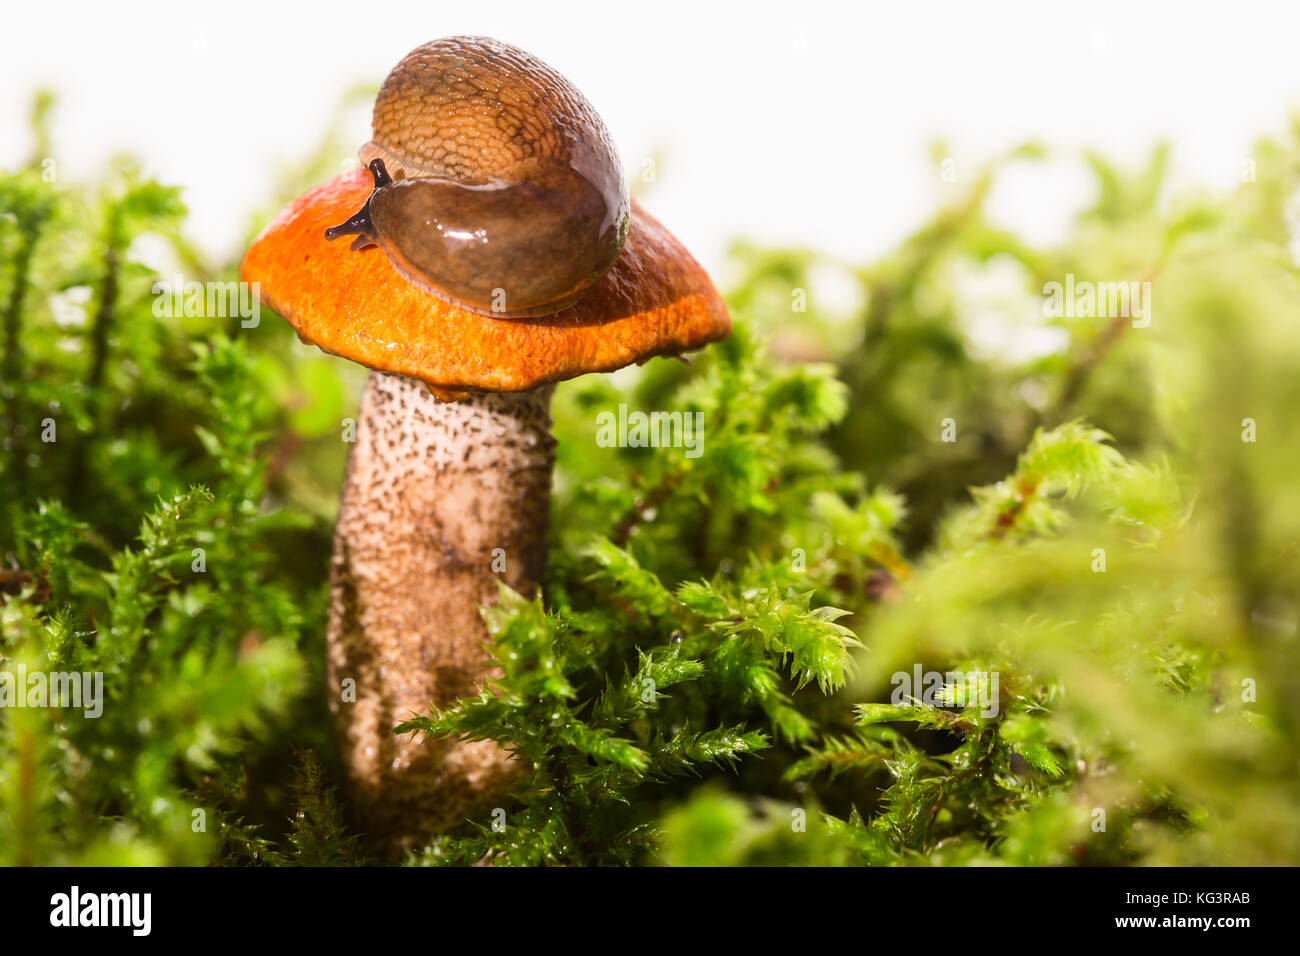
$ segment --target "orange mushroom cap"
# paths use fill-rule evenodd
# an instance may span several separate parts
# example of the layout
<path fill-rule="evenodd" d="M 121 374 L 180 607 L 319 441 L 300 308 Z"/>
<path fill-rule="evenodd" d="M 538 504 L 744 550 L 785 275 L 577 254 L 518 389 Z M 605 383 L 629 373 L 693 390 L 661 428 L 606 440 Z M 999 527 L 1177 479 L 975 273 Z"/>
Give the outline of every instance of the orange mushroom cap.
<path fill-rule="evenodd" d="M 374 185 L 366 168 L 358 167 L 303 195 L 282 212 L 252 244 L 241 263 L 240 279 L 260 285 L 259 300 L 289 321 L 306 342 L 369 367 L 424 380 L 437 394 L 450 396 L 460 391 L 521 391 L 595 371 L 610 371 L 660 355 L 678 354 L 726 337 L 731 328 L 727 310 L 706 272 L 665 228 L 633 202 L 629 233 L 618 260 L 575 306 L 552 315 L 529 318 L 491 317 L 461 309 L 405 281 L 377 245 L 353 251 L 347 243 L 326 241 L 325 229 L 349 217 L 369 196 Z"/>

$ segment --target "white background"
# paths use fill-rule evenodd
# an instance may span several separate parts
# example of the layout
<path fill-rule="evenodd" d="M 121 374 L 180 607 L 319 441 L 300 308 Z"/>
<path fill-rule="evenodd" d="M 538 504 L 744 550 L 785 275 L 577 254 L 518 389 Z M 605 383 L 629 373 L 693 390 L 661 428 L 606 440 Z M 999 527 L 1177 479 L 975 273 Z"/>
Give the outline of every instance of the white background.
<path fill-rule="evenodd" d="M 662 156 L 647 204 L 711 269 L 720 266 L 728 239 L 739 234 L 772 244 L 804 243 L 852 262 L 865 261 L 920 224 L 946 190 L 926 152 L 931 137 L 947 138 L 959 177 L 990 154 L 1029 137 L 1067 148 L 1089 144 L 1136 163 L 1160 135 L 1173 140 L 1179 179 L 1223 190 L 1235 186 L 1255 135 L 1280 129 L 1300 91 L 1300 5 L 1233 2 L 1210 8 L 1188 3 L 891 3 L 883 4 L 644 2 L 630 5 L 462 0 L 215 3 L 210 14 L 172 2 L 47 3 L 6 1 L 0 24 L 0 166 L 26 159 L 25 117 L 34 85 L 51 84 L 63 95 L 54 131 L 61 179 L 92 177 L 115 150 L 139 154 L 163 181 L 185 186 L 193 236 L 214 255 L 235 255 L 249 208 L 267 199 L 275 165 L 303 156 L 316 141 L 341 92 L 359 81 L 377 82 L 410 48 L 436 36 L 479 32 L 522 46 L 566 74 L 602 112 L 632 176 L 653 152 Z M 1025 169 L 999 187 L 993 206 L 999 218 L 1037 240 L 1050 240 L 1089 193 L 1080 169 L 1065 163 L 1040 171 Z M 367 138 L 369 115 L 362 109 L 351 121 L 357 146 Z"/>

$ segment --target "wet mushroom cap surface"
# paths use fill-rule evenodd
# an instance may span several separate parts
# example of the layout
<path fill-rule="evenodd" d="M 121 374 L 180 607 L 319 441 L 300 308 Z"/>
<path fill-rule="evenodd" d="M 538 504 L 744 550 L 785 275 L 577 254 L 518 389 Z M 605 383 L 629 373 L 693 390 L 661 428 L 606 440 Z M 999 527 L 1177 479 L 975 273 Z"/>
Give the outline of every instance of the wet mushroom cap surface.
<path fill-rule="evenodd" d="M 707 274 L 665 228 L 633 202 L 628 238 L 618 259 L 573 307 L 551 315 L 531 318 L 492 317 L 459 308 L 415 286 L 399 274 L 379 247 L 352 250 L 346 242 L 327 242 L 324 230 L 350 216 L 370 195 L 373 185 L 369 172 L 360 166 L 299 197 L 255 240 L 242 261 L 240 279 L 260 284 L 259 300 L 289 321 L 306 341 L 377 370 L 403 374 L 448 391 L 521 391 L 595 371 L 610 371 L 660 355 L 679 354 L 724 338 L 731 329 L 727 310 Z"/>

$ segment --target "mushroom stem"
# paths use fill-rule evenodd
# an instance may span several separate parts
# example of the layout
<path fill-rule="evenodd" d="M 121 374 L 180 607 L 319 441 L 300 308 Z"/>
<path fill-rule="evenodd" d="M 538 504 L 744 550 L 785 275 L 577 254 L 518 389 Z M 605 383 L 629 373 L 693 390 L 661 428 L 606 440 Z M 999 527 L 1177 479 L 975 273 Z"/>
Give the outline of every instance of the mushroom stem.
<path fill-rule="evenodd" d="M 331 574 L 327 677 L 332 712 L 353 813 L 359 825 L 392 854 L 422 844 L 430 835 L 453 826 L 506 790 L 513 775 L 508 753 L 491 741 L 427 740 L 390 733 L 402 721 L 475 692 L 489 671 L 488 635 L 478 608 L 495 601 L 500 580 L 528 595 L 541 583 L 546 565 L 550 486 L 554 455 L 549 406 L 553 385 L 515 393 L 476 393 L 459 402 L 440 402 L 422 382 L 402 376 L 372 371 L 365 390 L 336 526 Z M 348 701 L 348 678 L 355 681 L 355 701 Z"/>

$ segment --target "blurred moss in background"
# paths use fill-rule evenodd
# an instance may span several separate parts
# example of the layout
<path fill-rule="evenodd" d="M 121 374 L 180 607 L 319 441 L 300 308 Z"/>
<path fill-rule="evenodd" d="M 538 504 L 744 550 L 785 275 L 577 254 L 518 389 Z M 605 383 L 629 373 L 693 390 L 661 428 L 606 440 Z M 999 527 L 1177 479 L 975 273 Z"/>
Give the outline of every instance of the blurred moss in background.
<path fill-rule="evenodd" d="M 733 337 L 693 359 L 565 384 L 557 391 L 553 563 L 541 600 L 507 594 L 488 618 L 506 666 L 495 690 L 405 729 L 495 737 L 532 766 L 512 795 L 506 834 L 473 819 L 411 862 L 755 864 L 1292 864 L 1300 860 L 1300 674 L 1296 666 L 1300 524 L 1300 305 L 1289 203 L 1300 184 L 1300 123 L 1284 137 L 1257 142 L 1249 174 L 1231 196 L 1169 195 L 1163 147 L 1136 171 L 1087 155 L 1097 194 L 1058 247 L 1034 248 L 986 218 L 988 194 L 1009 165 L 1062 160 L 1035 143 L 1008 152 L 950 191 L 952 200 L 885 258 L 858 266 L 740 242 L 731 250 Z M 188 281 L 234 281 L 237 262 L 209 263 L 185 232 L 183 197 L 122 158 L 93 183 L 60 182 L 46 125 L 53 97 L 34 101 L 32 161 L 0 179 L 0 670 L 102 672 L 104 715 L 57 707 L 0 707 L 0 863 L 358 864 L 372 859 L 340 796 L 321 687 L 325 583 L 335 500 L 363 369 L 304 347 L 276 316 L 158 315 L 162 260 Z M 596 416 L 619 406 L 703 413 L 704 453 L 598 446 Z M 1081 283 L 1151 283 L 1146 315 L 1045 314 L 1046 287 Z M 286 200 L 335 173 L 351 150 L 330 130 L 313 156 L 284 175 L 249 236 Z M 974 674 L 998 675 L 993 706 L 969 699 Z M 946 674 L 929 696 L 904 676 Z"/>

